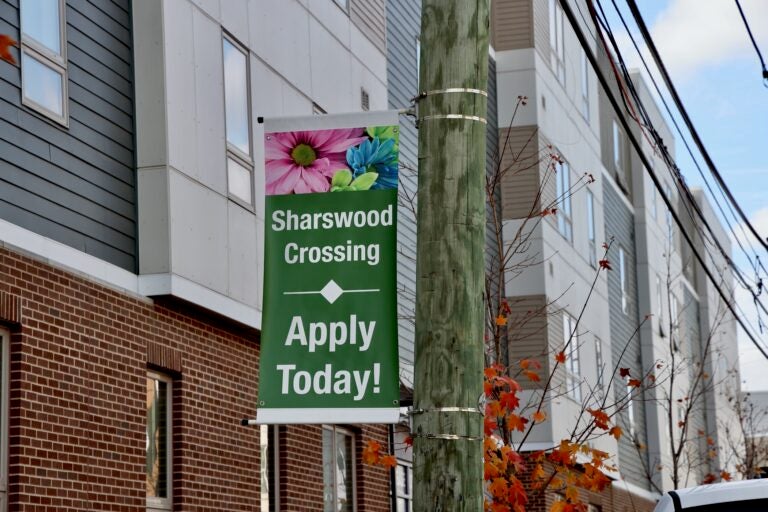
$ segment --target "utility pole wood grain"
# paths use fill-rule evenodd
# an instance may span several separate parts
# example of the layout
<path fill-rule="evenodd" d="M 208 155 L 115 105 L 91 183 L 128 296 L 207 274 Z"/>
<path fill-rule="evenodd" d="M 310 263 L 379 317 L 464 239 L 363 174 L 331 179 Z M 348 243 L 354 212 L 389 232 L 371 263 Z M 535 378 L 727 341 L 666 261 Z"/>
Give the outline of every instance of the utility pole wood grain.
<path fill-rule="evenodd" d="M 488 0 L 423 0 L 421 37 L 420 96 L 418 103 L 419 137 L 416 343 L 413 430 L 414 511 L 419 512 L 467 511 L 478 512 L 483 510 L 483 416 L 477 405 L 483 393 L 483 319 L 485 219 L 485 163 L 488 57 Z"/>

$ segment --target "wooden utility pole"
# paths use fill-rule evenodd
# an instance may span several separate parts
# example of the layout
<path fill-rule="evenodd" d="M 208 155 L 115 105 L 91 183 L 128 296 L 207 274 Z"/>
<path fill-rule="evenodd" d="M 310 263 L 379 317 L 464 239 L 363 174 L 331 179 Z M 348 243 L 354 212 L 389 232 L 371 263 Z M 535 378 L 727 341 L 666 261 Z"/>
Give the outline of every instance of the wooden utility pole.
<path fill-rule="evenodd" d="M 418 103 L 419 141 L 416 339 L 413 432 L 414 511 L 419 512 L 467 511 L 480 512 L 483 508 L 483 465 L 482 458 L 483 416 L 477 405 L 483 393 L 483 310 L 485 219 L 485 177 L 488 50 L 488 0 L 422 0 L 420 97 Z"/>

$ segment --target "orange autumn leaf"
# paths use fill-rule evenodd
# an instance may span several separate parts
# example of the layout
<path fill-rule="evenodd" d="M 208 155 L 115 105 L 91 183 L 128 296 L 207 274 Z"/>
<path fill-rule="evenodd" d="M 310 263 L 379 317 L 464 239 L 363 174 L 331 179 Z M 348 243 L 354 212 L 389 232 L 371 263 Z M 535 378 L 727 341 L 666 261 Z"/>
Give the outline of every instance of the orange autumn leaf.
<path fill-rule="evenodd" d="M 499 477 L 494 479 L 491 483 L 488 488 L 489 491 L 494 497 L 499 498 L 506 496 L 508 489 L 508 484 L 504 478 Z"/>
<path fill-rule="evenodd" d="M 506 317 L 502 315 L 498 315 L 495 320 L 496 325 L 499 326 L 506 326 L 507 322 L 507 317 Z"/>
<path fill-rule="evenodd" d="M 525 431 L 525 424 L 529 421 L 525 418 L 523 418 L 515 414 L 509 414 L 506 419 L 506 425 L 509 430 L 517 430 L 521 432 Z"/>
<path fill-rule="evenodd" d="M 404 442 L 405 446 L 408 447 L 412 447 L 413 445 L 413 437 L 409 435 L 410 436 L 405 437 Z"/>
<path fill-rule="evenodd" d="M 541 380 L 539 375 L 535 372 L 530 370 L 525 370 L 527 371 L 523 371 L 523 373 L 527 378 L 533 382 L 538 382 Z"/>
<path fill-rule="evenodd" d="M 397 462 L 396 458 L 392 455 L 386 455 L 380 458 L 380 464 L 384 467 L 389 469 L 394 468 L 397 466 Z"/>
<path fill-rule="evenodd" d="M 731 478 L 731 474 L 727 471 L 723 470 L 722 472 L 721 470 L 720 476 L 721 480 L 726 481 L 730 481 L 732 477 Z"/>
<path fill-rule="evenodd" d="M 711 437 L 707 437 L 706 441 L 708 445 L 713 446 L 715 443 L 713 438 Z"/>
<path fill-rule="evenodd" d="M 560 351 L 555 355 L 555 359 L 558 363 L 563 364 L 564 364 L 566 360 L 566 356 L 564 352 L 565 351 Z"/>
<path fill-rule="evenodd" d="M 533 413 L 532 418 L 534 422 L 539 423 L 544 422 L 546 419 L 546 415 L 547 414 L 542 411 L 537 411 Z"/>
<path fill-rule="evenodd" d="M 605 412 L 601 410 L 587 409 L 587 411 L 593 416 L 594 420 L 596 426 L 604 430 L 608 430 L 609 416 Z"/>
<path fill-rule="evenodd" d="M 578 490 L 574 487 L 569 485 L 566 489 L 565 494 L 566 500 L 567 500 L 571 503 L 575 503 L 579 501 L 579 494 Z"/>
<path fill-rule="evenodd" d="M 628 381 L 628 385 L 634 388 L 640 387 L 642 383 L 641 382 L 640 380 L 636 379 L 633 378 Z"/>
<path fill-rule="evenodd" d="M 711 484 L 715 482 L 716 481 L 716 477 L 713 473 L 708 473 L 704 478 L 702 481 L 702 484 Z"/>
<path fill-rule="evenodd" d="M 682 420 L 681 420 L 677 422 L 677 426 L 680 428 L 682 428 L 684 427 L 686 422 Z"/>
<path fill-rule="evenodd" d="M 611 264 L 610 264 L 609 260 L 605 259 L 602 259 L 598 261 L 600 269 L 612 270 Z"/>
<path fill-rule="evenodd" d="M 498 373 L 496 368 L 494 367 L 488 367 L 484 369 L 484 374 L 487 379 L 492 379 L 497 376 Z"/>
<path fill-rule="evenodd" d="M 364 463 L 369 465 L 373 465 L 380 461 L 381 455 L 380 451 L 381 449 L 381 444 L 374 440 L 368 440 L 363 450 L 362 454 L 362 458 Z"/>
<path fill-rule="evenodd" d="M 519 399 L 516 393 L 512 392 L 505 392 L 501 394 L 499 399 L 500 405 L 510 411 L 515 410 L 519 405 Z"/>
<path fill-rule="evenodd" d="M 10 51 L 10 47 L 13 46 L 17 47 L 18 45 L 17 41 L 16 41 L 9 36 L 5 34 L 0 34 L 0 59 L 4 60 L 12 64 L 16 64 L 16 61 Z"/>
<path fill-rule="evenodd" d="M 533 480 L 538 480 L 543 479 L 547 476 L 541 464 L 536 464 L 536 465 L 533 470 L 531 475 Z"/>
<path fill-rule="evenodd" d="M 550 509 L 550 512 L 565 512 L 565 509 L 566 503 L 562 501 L 557 501 L 552 504 L 552 505 Z"/>
<path fill-rule="evenodd" d="M 622 429 L 618 426 L 614 426 L 609 430 L 609 434 L 615 438 L 618 441 L 622 434 Z"/>
<path fill-rule="evenodd" d="M 620 368 L 619 371 L 620 377 L 624 378 L 625 377 L 630 376 L 630 372 L 629 368 Z"/>
<path fill-rule="evenodd" d="M 536 369 L 540 369 L 541 368 L 541 364 L 538 360 L 532 359 L 522 359 L 519 364 L 522 370 L 527 370 L 530 368 Z"/>

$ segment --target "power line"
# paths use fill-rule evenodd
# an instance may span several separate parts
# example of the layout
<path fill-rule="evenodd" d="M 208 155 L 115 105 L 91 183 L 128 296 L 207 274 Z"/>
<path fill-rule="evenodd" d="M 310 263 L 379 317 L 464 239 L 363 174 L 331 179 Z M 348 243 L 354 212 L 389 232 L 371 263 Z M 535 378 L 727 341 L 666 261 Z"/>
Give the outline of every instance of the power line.
<path fill-rule="evenodd" d="M 744 223 L 768 253 L 768 242 L 761 237 L 744 212 L 727 186 L 701 140 L 680 98 L 646 26 L 635 1 L 627 0 L 627 4 L 639 28 L 647 47 L 651 53 L 669 91 L 695 143 L 713 175 L 737 210 Z"/>
<path fill-rule="evenodd" d="M 594 10 L 590 8 L 597 30 L 601 27 L 608 35 L 620 65 L 624 79 L 643 119 L 643 123 L 652 135 L 656 148 L 661 152 L 670 173 L 687 200 L 682 203 L 703 241 L 709 241 L 699 224 L 703 223 L 711 235 L 711 243 L 716 246 L 728 265 L 733 269 L 743 288 L 749 291 L 757 308 L 768 314 L 768 309 L 757 299 L 761 291 L 755 292 L 729 254 L 724 248 L 683 180 L 682 175 L 674 159 L 670 154 L 661 137 L 655 128 L 651 119 L 635 87 L 614 37 L 601 3 L 597 0 L 597 4 L 602 15 L 602 20 Z M 719 208 L 731 232 L 736 235 L 707 180 L 700 168 L 669 108 L 644 59 L 641 54 L 639 54 L 664 104 L 691 156 L 701 176 Z M 615 1 L 611 0 L 635 47 L 639 51 L 638 47 Z M 714 263 L 716 260 L 705 243 L 704 250 Z M 736 236 L 737 242 L 752 264 L 752 260 Z M 691 211 L 691 206 L 698 216 L 700 223 Z M 760 287 L 759 275 L 757 275 L 757 286 Z M 756 264 L 759 264 L 759 256 L 756 255 Z M 617 82 L 622 79 L 617 74 Z M 610 57 L 609 50 L 606 46 L 606 51 Z M 601 33 L 601 41 L 605 44 Z"/>
<path fill-rule="evenodd" d="M 762 68 L 763 85 L 768 89 L 768 69 L 766 69 L 766 65 L 756 41 L 751 30 L 750 26 L 741 6 L 739 0 L 735 0 L 735 2 L 740 14 L 753 46 L 757 54 L 761 64 Z"/>
<path fill-rule="evenodd" d="M 596 58 L 592 51 L 584 33 L 578 25 L 574 14 L 567 0 L 560 0 L 564 12 L 573 28 L 580 43 L 601 84 L 628 137 L 658 190 L 662 191 L 662 185 L 649 163 L 625 116 L 621 112 L 621 108 L 600 68 Z M 694 254 L 716 290 L 734 317 L 758 350 L 768 360 L 768 353 L 747 328 L 742 319 L 736 312 L 729 298 L 725 294 L 717 283 L 706 263 L 695 247 L 688 233 L 681 228 L 680 232 L 686 240 Z M 682 222 L 673 208 L 669 198 L 662 192 L 661 196 L 677 225 L 682 228 Z"/>

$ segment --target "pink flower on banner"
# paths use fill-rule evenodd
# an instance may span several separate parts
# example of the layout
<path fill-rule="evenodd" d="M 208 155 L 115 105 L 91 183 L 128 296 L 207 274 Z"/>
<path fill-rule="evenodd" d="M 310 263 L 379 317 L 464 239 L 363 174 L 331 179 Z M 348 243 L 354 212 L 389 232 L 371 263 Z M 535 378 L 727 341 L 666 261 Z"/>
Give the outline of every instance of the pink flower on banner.
<path fill-rule="evenodd" d="M 353 129 L 334 129 L 314 131 L 299 131 L 268 134 L 265 142 L 266 162 L 266 195 L 278 195 L 296 193 L 327 192 L 330 187 L 330 180 L 335 172 L 340 169 L 348 169 L 346 158 L 346 150 L 366 139 L 363 128 Z"/>

